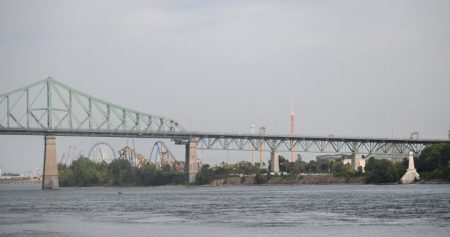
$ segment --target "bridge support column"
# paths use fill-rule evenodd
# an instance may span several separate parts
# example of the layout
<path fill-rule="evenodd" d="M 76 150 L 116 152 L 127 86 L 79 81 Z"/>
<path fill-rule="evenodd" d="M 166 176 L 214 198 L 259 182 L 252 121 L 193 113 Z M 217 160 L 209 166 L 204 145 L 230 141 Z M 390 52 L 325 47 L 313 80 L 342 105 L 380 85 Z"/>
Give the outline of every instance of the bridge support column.
<path fill-rule="evenodd" d="M 358 171 L 360 166 L 362 170 L 360 171 L 365 172 L 364 167 L 365 169 L 365 160 L 363 159 L 361 154 L 355 152 L 355 153 L 352 154 L 351 164 L 354 171 Z"/>
<path fill-rule="evenodd" d="M 185 168 L 185 178 L 187 183 L 192 184 L 190 183 L 195 183 L 195 178 L 198 171 L 197 147 L 197 141 L 195 140 L 189 140 L 186 146 Z"/>
<path fill-rule="evenodd" d="M 45 136 L 44 165 L 42 184 L 42 189 L 45 190 L 59 189 L 59 182 L 57 165 L 56 152 L 56 148 L 55 137 L 53 136 Z"/>
<path fill-rule="evenodd" d="M 274 150 L 272 150 L 271 153 L 271 172 L 272 172 L 276 175 L 280 173 L 279 162 L 279 157 L 278 153 Z"/>

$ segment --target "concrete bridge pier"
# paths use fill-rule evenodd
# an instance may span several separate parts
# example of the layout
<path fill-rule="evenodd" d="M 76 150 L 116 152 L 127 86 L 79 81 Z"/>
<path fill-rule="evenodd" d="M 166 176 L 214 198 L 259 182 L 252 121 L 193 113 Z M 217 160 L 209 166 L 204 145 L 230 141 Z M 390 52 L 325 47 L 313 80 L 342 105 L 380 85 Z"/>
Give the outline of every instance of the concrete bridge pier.
<path fill-rule="evenodd" d="M 280 173 L 279 160 L 279 154 L 275 151 L 277 150 L 272 150 L 271 153 L 271 172 L 272 172 L 276 175 Z"/>
<path fill-rule="evenodd" d="M 55 139 L 57 139 L 53 136 L 45 136 L 44 165 L 42 184 L 42 189 L 45 190 L 50 190 L 59 189 L 59 183 L 57 163 L 56 154 L 56 146 Z"/>
<path fill-rule="evenodd" d="M 364 167 L 365 169 L 365 160 L 363 159 L 361 154 L 357 152 L 354 152 L 352 155 L 351 164 L 352 168 L 354 171 L 358 171 L 360 166 L 363 169 L 360 171 L 365 172 Z"/>
<path fill-rule="evenodd" d="M 196 175 L 198 173 L 198 169 L 197 148 L 197 141 L 195 140 L 189 140 L 186 145 L 185 169 L 185 178 L 186 182 L 190 184 L 195 183 L 195 179 Z"/>

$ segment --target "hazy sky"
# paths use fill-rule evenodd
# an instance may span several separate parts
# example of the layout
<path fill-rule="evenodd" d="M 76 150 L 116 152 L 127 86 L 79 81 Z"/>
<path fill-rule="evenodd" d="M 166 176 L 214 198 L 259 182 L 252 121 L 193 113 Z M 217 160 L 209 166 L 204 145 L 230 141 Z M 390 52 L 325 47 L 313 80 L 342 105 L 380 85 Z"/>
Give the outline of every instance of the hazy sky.
<path fill-rule="evenodd" d="M 399 1 L 316 1 L 128 1 L 4 1 L 0 2 L 0 94 L 51 76 L 70 86 L 101 99 L 141 111 L 174 118 L 187 129 L 206 131 L 249 132 L 251 124 L 266 126 L 268 133 L 289 134 L 290 100 L 294 99 L 297 118 L 297 133 L 304 135 L 325 135 L 330 134 L 359 136 L 408 137 L 411 131 L 419 131 L 421 137 L 446 139 L 450 128 L 450 1 L 415 1 L 411 0 Z M 43 166 L 43 137 L 0 136 L 0 166 L 3 170 L 22 172 Z M 86 154 L 93 142 L 106 141 L 118 149 L 126 145 L 128 139 L 82 138 L 57 138 L 59 158 L 72 144 Z M 226 159 L 226 152 L 206 152 L 201 154 L 207 162 L 218 162 Z M 148 155 L 154 140 L 135 140 L 137 150 Z M 229 152 L 229 160 L 250 159 L 248 153 Z M 183 148 L 172 145 L 177 156 L 183 159 Z"/>

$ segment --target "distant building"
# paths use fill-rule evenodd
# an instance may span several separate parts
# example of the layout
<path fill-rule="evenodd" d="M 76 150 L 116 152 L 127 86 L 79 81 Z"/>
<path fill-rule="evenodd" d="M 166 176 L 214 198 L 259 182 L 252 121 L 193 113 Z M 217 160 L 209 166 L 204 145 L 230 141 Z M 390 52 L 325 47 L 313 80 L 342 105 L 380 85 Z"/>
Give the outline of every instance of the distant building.
<path fill-rule="evenodd" d="M 344 165 L 348 164 L 352 165 L 352 158 L 351 157 L 349 158 L 343 159 L 342 162 Z"/>
<path fill-rule="evenodd" d="M 344 165 L 347 164 L 351 165 L 353 170 L 357 171 L 359 167 L 362 167 L 363 172 L 364 172 L 365 162 L 365 160 L 363 159 L 361 154 L 355 154 L 351 155 L 343 154 L 328 154 L 326 155 L 322 155 L 316 156 L 316 161 L 319 165 L 330 161 L 333 160 L 337 162 L 342 162 Z"/>
<path fill-rule="evenodd" d="M 353 170 L 357 171 L 359 167 L 362 167 L 362 172 L 366 172 L 364 170 L 366 162 L 365 163 L 365 159 L 363 159 L 361 154 L 354 154 L 352 157 L 351 163 L 352 167 Z"/>
<path fill-rule="evenodd" d="M 348 160 L 351 162 L 352 155 L 340 154 L 325 154 L 327 155 L 322 155 L 316 156 L 316 162 L 319 164 L 325 163 L 331 161 L 331 160 L 340 161 Z M 345 165 L 345 162 L 344 163 Z"/>

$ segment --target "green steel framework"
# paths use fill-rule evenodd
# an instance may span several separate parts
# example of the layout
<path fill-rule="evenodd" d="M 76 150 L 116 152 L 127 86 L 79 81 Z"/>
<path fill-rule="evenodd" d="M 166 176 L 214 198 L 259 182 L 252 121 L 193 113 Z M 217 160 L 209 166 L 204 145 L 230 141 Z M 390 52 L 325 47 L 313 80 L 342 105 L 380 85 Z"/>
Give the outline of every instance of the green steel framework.
<path fill-rule="evenodd" d="M 198 149 L 213 150 L 258 150 L 260 141 L 263 145 L 261 149 L 266 150 L 309 152 L 341 152 L 345 153 L 358 152 L 364 154 L 404 154 L 409 151 L 419 152 L 427 146 L 433 144 L 450 142 L 449 140 L 427 139 L 397 139 L 391 138 L 300 136 L 252 134 L 232 134 L 186 131 L 175 120 L 163 117 L 131 110 L 93 97 L 65 85 L 51 78 L 47 78 L 31 85 L 0 95 L 0 135 L 44 135 L 69 136 L 120 137 L 161 138 L 174 140 L 177 144 L 185 144 L 187 140 L 198 140 Z"/>
<path fill-rule="evenodd" d="M 72 130 L 75 132 L 82 130 L 108 130 L 116 132 L 127 131 L 156 132 L 174 132 L 185 131 L 177 122 L 171 119 L 140 112 L 106 102 L 74 89 L 51 78 L 48 78 L 31 85 L 0 95 L 0 129 L 38 130 L 48 132 L 53 130 L 66 129 Z"/>

